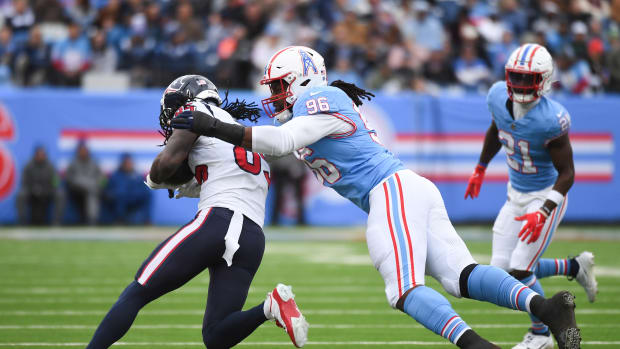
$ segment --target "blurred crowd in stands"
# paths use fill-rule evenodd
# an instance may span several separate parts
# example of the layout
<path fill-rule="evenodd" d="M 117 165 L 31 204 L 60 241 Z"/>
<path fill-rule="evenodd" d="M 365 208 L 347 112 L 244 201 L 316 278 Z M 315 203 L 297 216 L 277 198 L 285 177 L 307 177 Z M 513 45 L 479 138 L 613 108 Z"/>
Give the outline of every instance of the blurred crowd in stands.
<path fill-rule="evenodd" d="M 153 192 L 143 183 L 145 174 L 135 169 L 133 156 L 128 153 L 120 153 L 117 169 L 109 173 L 105 173 L 95 157 L 91 155 L 88 140 L 83 138 L 77 145 L 73 159 L 64 171 L 59 171 L 48 158 L 45 147 L 41 144 L 35 147 L 31 158 L 22 169 L 20 186 L 17 192 L 16 205 L 19 225 L 107 225 L 150 224 L 153 198 Z M 270 161 L 273 198 L 273 203 L 268 207 L 269 222 L 273 225 L 288 224 L 305 225 L 304 182 L 308 173 L 306 166 L 292 155 L 289 155 Z"/>
<path fill-rule="evenodd" d="M 149 224 L 151 220 L 151 208 L 152 194 L 143 182 L 145 176 L 135 170 L 132 156 L 126 152 L 120 155 L 118 168 L 109 175 L 104 174 L 96 160 L 91 155 L 86 140 L 78 143 L 73 159 L 63 174 L 58 173 L 55 167 L 48 158 L 45 148 L 41 145 L 35 147 L 33 157 L 22 169 L 21 182 L 16 201 L 18 216 L 18 224 L 44 225 L 75 224 L 89 225 L 104 224 Z"/>
<path fill-rule="evenodd" d="M 279 48 L 294 44 L 313 47 L 327 58 L 329 80 L 343 79 L 376 91 L 412 90 L 432 93 L 448 89 L 483 92 L 492 82 L 504 77 L 503 67 L 509 53 L 521 43 L 536 42 L 546 46 L 556 59 L 556 90 L 577 94 L 620 91 L 620 0 L 295 0 L 0 0 L 0 83 L 24 86 L 45 85 L 79 86 L 85 73 L 109 74 L 118 73 L 125 74 L 132 87 L 166 86 L 175 76 L 188 73 L 204 74 L 221 87 L 236 88 L 255 88 L 269 57 Z"/>

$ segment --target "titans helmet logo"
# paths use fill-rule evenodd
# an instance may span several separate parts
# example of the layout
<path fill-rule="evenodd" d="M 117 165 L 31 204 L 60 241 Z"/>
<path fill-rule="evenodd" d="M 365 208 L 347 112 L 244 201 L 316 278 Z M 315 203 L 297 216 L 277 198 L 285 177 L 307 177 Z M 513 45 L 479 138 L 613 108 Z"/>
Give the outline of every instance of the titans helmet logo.
<path fill-rule="evenodd" d="M 299 50 L 299 55 L 300 53 L 303 69 L 303 75 L 306 76 L 308 75 L 308 71 L 310 68 L 315 72 L 313 73 L 318 74 L 318 70 L 315 65 L 311 57 L 307 52 L 303 50 Z"/>

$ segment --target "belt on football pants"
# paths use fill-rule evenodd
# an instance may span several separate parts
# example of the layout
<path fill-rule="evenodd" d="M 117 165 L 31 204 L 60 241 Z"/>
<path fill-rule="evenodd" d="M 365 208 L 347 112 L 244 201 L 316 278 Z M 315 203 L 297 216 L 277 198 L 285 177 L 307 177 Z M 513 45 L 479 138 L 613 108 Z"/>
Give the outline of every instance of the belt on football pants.
<path fill-rule="evenodd" d="M 240 246 L 238 243 L 241 232 L 243 225 L 243 221 L 244 217 L 241 213 L 237 211 L 233 211 L 233 215 L 231 218 L 230 223 L 228 229 L 224 238 L 225 242 L 225 251 L 222 257 L 226 262 L 229 267 L 232 265 L 232 260 L 236 252 Z"/>

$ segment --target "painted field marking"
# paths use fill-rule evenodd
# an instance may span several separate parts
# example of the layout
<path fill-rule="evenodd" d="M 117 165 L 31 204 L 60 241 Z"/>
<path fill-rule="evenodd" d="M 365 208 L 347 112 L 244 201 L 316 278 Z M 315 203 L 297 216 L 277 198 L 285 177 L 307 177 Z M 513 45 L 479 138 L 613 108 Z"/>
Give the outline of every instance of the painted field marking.
<path fill-rule="evenodd" d="M 337 345 L 413 345 L 452 346 L 453 344 L 447 341 L 443 342 L 435 341 L 322 341 L 318 342 L 310 341 L 306 344 L 320 346 Z M 0 342 L 0 347 L 4 346 L 9 347 L 38 347 L 61 346 L 68 346 L 73 347 L 78 346 L 83 347 L 89 343 L 79 342 L 10 342 L 4 343 Z M 200 342 L 116 342 L 114 346 L 195 346 L 204 347 L 204 343 Z M 290 346 L 291 342 L 242 342 L 237 345 L 248 346 L 261 346 L 265 345 L 278 346 Z M 581 344 L 588 345 L 620 345 L 620 341 L 582 341 Z M 499 345 L 513 345 L 517 342 L 493 342 Z"/>
<path fill-rule="evenodd" d="M 45 310 L 41 311 L 23 310 L 12 310 L 10 311 L 0 311 L 0 315 L 9 316 L 86 316 L 105 315 L 108 311 L 100 310 Z M 360 309 L 310 309 L 304 311 L 304 314 L 315 315 L 391 315 L 403 316 L 401 312 L 389 309 L 382 310 Z M 200 315 L 204 314 L 204 310 L 147 310 L 140 312 L 140 316 L 183 315 Z M 502 315 L 517 315 L 521 316 L 523 312 L 507 309 L 485 310 L 475 309 L 465 309 L 458 312 L 462 314 L 479 314 Z M 616 315 L 620 314 L 620 309 L 576 309 L 576 315 Z"/>
<path fill-rule="evenodd" d="M 424 329 L 423 326 L 413 322 L 410 324 L 310 324 L 310 328 L 331 329 L 370 329 L 374 328 L 391 329 Z M 0 330 L 94 330 L 98 325 L 0 325 Z M 155 325 L 133 325 L 131 329 L 149 330 L 172 329 L 201 329 L 203 325 L 197 324 L 159 324 Z M 523 328 L 524 324 L 468 324 L 473 328 L 501 329 L 502 328 Z M 579 323 L 579 328 L 616 328 L 617 324 L 605 324 Z"/>

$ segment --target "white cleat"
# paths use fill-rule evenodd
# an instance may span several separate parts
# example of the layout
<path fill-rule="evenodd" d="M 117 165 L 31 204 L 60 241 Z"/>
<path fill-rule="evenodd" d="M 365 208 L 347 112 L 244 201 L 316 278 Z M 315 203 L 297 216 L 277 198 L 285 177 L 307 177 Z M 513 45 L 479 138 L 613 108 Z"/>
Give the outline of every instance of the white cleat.
<path fill-rule="evenodd" d="M 584 251 L 575 258 L 579 265 L 579 270 L 576 276 L 577 281 L 584 289 L 587 295 L 589 302 L 594 302 L 596 295 L 598 292 L 598 286 L 595 277 L 593 267 L 594 269 L 594 255 L 588 251 Z"/>
<path fill-rule="evenodd" d="M 514 346 L 513 349 L 554 349 L 554 343 L 553 339 L 551 335 L 538 335 L 528 331 L 524 337 L 523 341 Z"/>
<path fill-rule="evenodd" d="M 292 287 L 281 284 L 278 284 L 273 291 L 267 294 L 267 298 L 265 302 L 266 313 L 269 313 L 267 317 L 275 319 L 277 325 L 283 328 L 288 334 L 291 340 L 296 347 L 301 348 L 306 344 L 307 340 L 309 324 L 301 313 L 294 300 L 294 295 L 292 292 Z"/>

